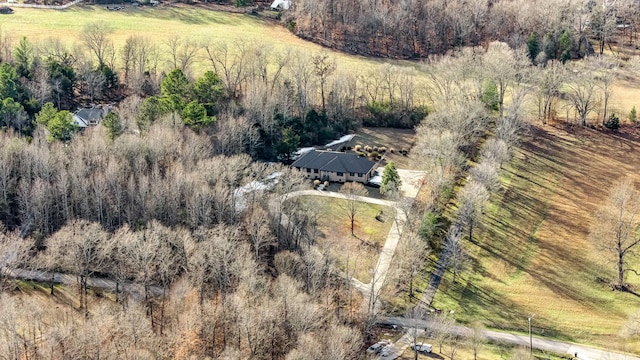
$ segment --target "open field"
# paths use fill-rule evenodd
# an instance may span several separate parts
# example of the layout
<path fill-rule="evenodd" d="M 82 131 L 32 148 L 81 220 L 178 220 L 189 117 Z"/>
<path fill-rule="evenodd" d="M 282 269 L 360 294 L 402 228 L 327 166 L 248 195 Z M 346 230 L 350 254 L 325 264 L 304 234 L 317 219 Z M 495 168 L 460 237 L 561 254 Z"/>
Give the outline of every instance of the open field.
<path fill-rule="evenodd" d="M 383 247 L 394 220 L 392 208 L 373 204 L 361 203 L 360 207 L 356 216 L 354 236 L 351 235 L 350 220 L 345 208 L 347 200 L 323 197 L 305 197 L 303 201 L 310 202 L 319 213 L 319 224 L 318 229 L 322 235 L 318 240 L 321 246 L 330 249 L 330 253 L 337 260 L 339 268 L 344 271 L 348 260 L 350 269 L 355 278 L 365 283 L 370 282 L 370 269 L 375 268 L 379 255 L 379 251 Z M 382 209 L 384 222 L 378 221 L 374 218 Z"/>
<path fill-rule="evenodd" d="M 317 44 L 300 39 L 283 27 L 275 22 L 244 14 L 215 11 L 203 7 L 179 5 L 152 7 L 128 7 L 119 11 L 109 11 L 103 6 L 78 5 L 65 10 L 52 10 L 15 8 L 15 14 L 2 16 L 0 24 L 3 36 L 9 36 L 15 44 L 23 36 L 36 43 L 52 38 L 58 38 L 64 43 L 70 46 L 81 43 L 79 35 L 86 24 L 98 21 L 104 21 L 110 24 L 115 31 L 111 36 L 116 48 L 120 49 L 127 37 L 134 34 L 144 36 L 161 47 L 168 49 L 163 43 L 172 36 L 180 36 L 199 43 L 208 43 L 224 41 L 230 42 L 240 40 L 258 43 L 275 49 L 290 48 L 307 54 L 319 52 L 324 49 Z M 364 71 L 372 69 L 383 61 L 326 50 L 337 58 L 338 70 L 355 70 Z M 209 66 L 204 60 L 204 52 L 201 52 L 201 66 Z"/>
<path fill-rule="evenodd" d="M 640 310 L 637 294 L 613 292 L 605 279 L 612 279 L 612 267 L 604 264 L 604 257 L 587 238 L 595 209 L 605 200 L 612 182 L 624 175 L 634 175 L 638 181 L 640 130 L 628 128 L 617 134 L 575 127 L 568 131 L 550 126 L 542 128 L 534 128 L 531 135 L 517 152 L 515 159 L 504 168 L 503 179 L 504 190 L 492 197 L 475 243 L 467 245 L 472 257 L 469 270 L 461 281 L 452 285 L 450 274 L 443 282 L 434 302 L 436 308 L 455 309 L 456 318 L 464 323 L 479 321 L 490 327 L 526 332 L 529 314 L 534 314 L 533 331 L 537 334 L 639 353 L 640 344 L 637 340 L 626 341 L 619 334 L 628 317 Z M 637 290 L 640 280 L 630 275 L 628 280 Z"/>

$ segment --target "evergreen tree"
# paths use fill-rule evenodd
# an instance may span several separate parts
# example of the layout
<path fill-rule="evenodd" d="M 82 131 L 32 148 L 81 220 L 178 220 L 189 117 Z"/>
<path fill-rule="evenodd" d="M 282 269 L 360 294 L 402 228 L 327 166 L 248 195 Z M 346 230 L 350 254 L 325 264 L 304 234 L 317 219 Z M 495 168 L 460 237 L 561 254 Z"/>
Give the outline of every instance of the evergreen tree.
<path fill-rule="evenodd" d="M 390 192 L 394 192 L 399 190 L 401 186 L 401 180 L 398 173 L 396 168 L 392 161 L 391 161 L 385 166 L 382 177 L 382 182 L 380 190 L 380 193 L 384 195 L 385 194 Z"/>
<path fill-rule="evenodd" d="M 635 123 L 637 120 L 637 115 L 635 106 L 633 106 L 629 114 L 628 118 L 630 122 Z"/>
<path fill-rule="evenodd" d="M 188 103 L 184 108 L 181 115 L 182 115 L 183 123 L 190 128 L 195 131 L 199 131 L 203 127 L 211 124 L 215 121 L 215 117 L 211 117 L 207 116 L 207 112 L 204 106 L 195 100 Z"/>
<path fill-rule="evenodd" d="M 117 114 L 113 112 L 109 112 L 105 117 L 106 118 L 102 121 L 102 125 L 106 128 L 109 139 L 113 140 L 122 133 L 124 129 L 122 122 L 120 118 Z"/>
<path fill-rule="evenodd" d="M 529 37 L 527 42 L 528 54 L 532 62 L 534 62 L 536 58 L 540 51 L 539 37 L 538 36 L 537 32 L 532 32 Z"/>
<path fill-rule="evenodd" d="M 17 74 L 22 77 L 30 78 L 30 73 L 32 64 L 33 56 L 33 50 L 32 46 L 29 42 L 26 37 L 22 37 L 17 47 L 14 51 L 13 56 L 16 68 Z"/>

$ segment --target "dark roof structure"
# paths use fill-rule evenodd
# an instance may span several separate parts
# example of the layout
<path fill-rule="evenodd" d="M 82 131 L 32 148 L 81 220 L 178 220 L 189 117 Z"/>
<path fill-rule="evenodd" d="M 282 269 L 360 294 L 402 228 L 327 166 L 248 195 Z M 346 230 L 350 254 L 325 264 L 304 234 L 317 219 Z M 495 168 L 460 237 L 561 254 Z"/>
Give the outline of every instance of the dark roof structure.
<path fill-rule="evenodd" d="M 90 125 L 97 125 L 102 121 L 109 110 L 108 108 L 98 107 L 93 108 L 82 108 L 77 110 L 74 114 L 74 121 L 82 128 L 86 127 Z"/>
<path fill-rule="evenodd" d="M 326 151 L 312 150 L 302 156 L 291 165 L 294 167 L 316 169 L 323 171 L 334 172 L 368 173 L 376 164 L 365 157 L 360 156 L 356 154 L 330 151 Z"/>

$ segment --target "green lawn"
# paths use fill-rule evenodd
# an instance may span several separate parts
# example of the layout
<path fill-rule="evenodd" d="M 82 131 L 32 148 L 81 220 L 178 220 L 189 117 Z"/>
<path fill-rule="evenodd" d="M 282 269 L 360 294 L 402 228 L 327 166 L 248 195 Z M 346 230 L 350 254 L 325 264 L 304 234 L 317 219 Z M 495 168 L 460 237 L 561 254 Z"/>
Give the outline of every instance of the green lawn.
<path fill-rule="evenodd" d="M 447 274 L 434 301 L 434 307 L 455 310 L 456 318 L 463 323 L 479 321 L 490 327 L 526 332 L 529 314 L 534 314 L 533 333 L 579 342 L 636 352 L 640 351 L 640 342 L 622 338 L 619 333 L 629 316 L 640 310 L 640 302 L 636 295 L 612 291 L 605 279 L 611 278 L 612 268 L 606 265 L 596 245 L 588 240 L 589 227 L 596 209 L 605 199 L 611 182 L 625 174 L 637 174 L 640 159 L 634 151 L 640 142 L 637 130 L 628 130 L 621 134 L 601 133 L 588 129 L 576 128 L 570 131 L 548 127 L 536 129 L 517 152 L 514 160 L 505 166 L 502 179 L 503 190 L 492 197 L 474 244 L 466 243 L 471 257 L 469 269 L 457 284 L 451 284 L 451 275 Z M 628 280 L 636 289 L 640 284 L 639 279 L 629 276 Z"/>
<path fill-rule="evenodd" d="M 354 277 L 367 284 L 370 280 L 370 270 L 376 267 L 380 251 L 384 245 L 387 236 L 394 221 L 392 209 L 384 206 L 365 203 L 361 203 L 357 212 L 354 230 L 355 236 L 351 236 L 350 219 L 345 209 L 346 200 L 316 196 L 305 197 L 303 201 L 311 203 L 319 213 L 319 228 L 321 235 L 318 241 L 320 246 L 328 248 L 341 270 L 345 271 L 348 260 L 351 273 L 355 273 Z M 375 219 L 376 215 L 383 210 L 382 222 Z"/>

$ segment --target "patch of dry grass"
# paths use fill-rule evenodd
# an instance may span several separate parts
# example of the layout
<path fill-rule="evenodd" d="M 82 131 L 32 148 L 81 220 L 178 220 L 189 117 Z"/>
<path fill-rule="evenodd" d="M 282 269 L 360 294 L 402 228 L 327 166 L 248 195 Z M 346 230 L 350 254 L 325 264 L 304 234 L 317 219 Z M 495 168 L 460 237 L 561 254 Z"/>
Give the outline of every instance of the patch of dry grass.
<path fill-rule="evenodd" d="M 415 131 L 411 129 L 377 128 L 373 127 L 363 127 L 357 131 L 355 136 L 351 143 L 354 147 L 359 144 L 363 147 L 368 146 L 386 147 L 388 149 L 394 149 L 394 153 L 387 151 L 384 159 L 393 161 L 397 168 L 412 169 L 410 161 L 408 157 L 400 154 L 400 150 L 404 148 L 409 151 L 414 143 Z"/>
<path fill-rule="evenodd" d="M 370 270 L 375 268 L 379 257 L 379 253 L 385 242 L 394 220 L 392 208 L 373 204 L 362 203 L 357 213 L 354 229 L 355 236 L 351 235 L 350 219 L 345 208 L 347 200 L 315 196 L 311 197 L 305 197 L 303 201 L 308 202 L 320 212 L 318 230 L 322 233 L 318 241 L 320 246 L 329 249 L 330 254 L 335 258 L 341 270 L 345 271 L 348 265 L 350 271 L 355 278 L 365 283 L 371 281 Z M 383 210 L 383 222 L 376 220 L 376 215 Z"/>

